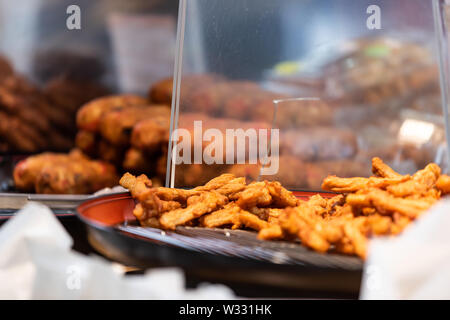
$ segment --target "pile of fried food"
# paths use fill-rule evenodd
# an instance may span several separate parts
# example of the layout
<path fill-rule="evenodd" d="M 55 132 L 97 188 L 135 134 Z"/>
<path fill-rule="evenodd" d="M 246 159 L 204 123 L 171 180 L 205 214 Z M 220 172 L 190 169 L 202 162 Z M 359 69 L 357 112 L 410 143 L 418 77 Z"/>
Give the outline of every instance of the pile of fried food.
<path fill-rule="evenodd" d="M 33 192 L 47 194 L 89 194 L 101 189 L 116 186 L 119 179 L 114 166 L 108 162 L 97 160 L 91 160 L 79 150 L 73 149 L 69 154 L 47 152 L 26 158 L 18 163 L 13 172 L 16 188 L 25 192 Z"/>
<path fill-rule="evenodd" d="M 128 94 L 104 96 L 93 100 L 83 105 L 77 113 L 77 125 L 79 129 L 76 138 L 76 147 L 70 153 L 63 153 L 46 152 L 31 156 L 21 161 L 15 166 L 13 174 L 16 189 L 25 192 L 32 192 L 48 194 L 86 194 L 93 193 L 101 189 L 117 185 L 119 179 L 117 173 L 123 170 L 140 173 L 144 172 L 152 176 L 154 182 L 165 177 L 165 168 L 166 160 L 163 156 L 169 136 L 170 108 L 165 105 L 156 105 L 144 97 Z M 157 165 L 159 158 L 163 161 L 163 165 Z"/>
<path fill-rule="evenodd" d="M 430 164 L 413 175 L 401 175 L 393 170 L 378 158 L 372 158 L 373 177 L 340 178 L 335 176 L 328 176 L 323 182 L 322 189 L 339 193 L 326 198 L 318 194 L 311 197 L 307 201 L 301 200 L 276 181 L 263 181 L 246 184 L 245 178 L 237 177 L 232 174 L 224 174 L 201 186 L 189 190 L 158 187 L 152 187 L 152 182 L 144 175 L 136 177 L 127 172 L 120 180 L 121 185 L 130 190 L 132 196 L 139 201 L 133 212 L 142 226 L 173 230 L 178 226 L 195 226 L 211 228 L 230 227 L 234 229 L 242 228 L 257 230 L 259 239 L 300 241 L 304 245 L 318 252 L 333 252 L 358 256 L 364 259 L 367 254 L 367 244 L 370 237 L 396 235 L 434 204 L 443 194 L 450 193 L 450 176 L 441 175 L 440 168 L 435 164 Z"/>
<path fill-rule="evenodd" d="M 170 105 L 156 104 L 146 97 L 130 94 L 122 94 L 101 97 L 93 100 L 81 107 L 77 114 L 77 126 L 79 130 L 76 137 L 76 146 L 91 158 L 97 158 L 115 165 L 118 171 L 124 170 L 134 173 L 146 173 L 156 178 L 163 179 L 165 175 L 165 162 L 162 170 L 156 165 L 166 152 L 169 137 L 170 119 Z"/>

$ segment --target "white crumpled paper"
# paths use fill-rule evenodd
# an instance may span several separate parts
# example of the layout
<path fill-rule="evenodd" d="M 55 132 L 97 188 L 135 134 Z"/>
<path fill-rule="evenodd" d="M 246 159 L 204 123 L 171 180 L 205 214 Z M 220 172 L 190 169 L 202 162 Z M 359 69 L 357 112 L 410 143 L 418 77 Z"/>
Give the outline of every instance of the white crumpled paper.
<path fill-rule="evenodd" d="M 204 285 L 195 290 L 186 290 L 184 286 L 184 277 L 180 270 L 174 269 L 160 269 L 149 272 L 144 275 L 125 276 L 115 268 L 113 264 L 99 257 L 86 256 L 71 250 L 72 242 L 71 238 L 54 215 L 47 207 L 32 203 L 23 208 L 14 218 L 4 224 L 0 229 L 0 299 L 227 299 L 234 298 L 232 291 L 223 285 Z"/>
<path fill-rule="evenodd" d="M 365 265 L 361 290 L 361 299 L 450 299 L 450 200 L 442 200 L 410 226 L 399 237 L 389 238 L 380 238 L 371 241 L 368 258 Z"/>

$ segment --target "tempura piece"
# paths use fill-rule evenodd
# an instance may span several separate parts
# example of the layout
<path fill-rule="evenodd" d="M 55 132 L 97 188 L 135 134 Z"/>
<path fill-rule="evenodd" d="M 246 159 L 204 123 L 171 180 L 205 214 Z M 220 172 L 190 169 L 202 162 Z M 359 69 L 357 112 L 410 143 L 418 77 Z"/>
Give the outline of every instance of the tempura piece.
<path fill-rule="evenodd" d="M 195 190 L 198 191 L 209 191 L 218 189 L 222 187 L 228 183 L 236 178 L 233 174 L 223 174 L 211 180 L 203 186 L 196 187 Z"/>
<path fill-rule="evenodd" d="M 186 207 L 166 212 L 161 215 L 160 220 L 161 225 L 166 229 L 173 230 L 177 227 L 175 226 L 183 225 L 192 220 L 200 217 L 205 214 L 212 212 L 226 204 L 227 198 L 214 191 L 206 192 L 200 194 L 194 203 Z"/>
<path fill-rule="evenodd" d="M 345 235 L 350 241 L 354 249 L 355 253 L 362 258 L 365 259 L 367 253 L 367 249 L 368 241 L 366 236 L 362 233 L 360 228 L 358 227 L 358 223 L 363 223 L 363 221 L 356 221 L 354 220 L 350 222 L 343 225 L 345 226 L 343 227 Z"/>
<path fill-rule="evenodd" d="M 259 217 L 245 210 L 240 210 L 239 214 L 238 215 L 238 224 L 236 224 L 232 227 L 235 229 L 241 226 L 252 229 L 258 231 L 268 227 L 269 223 L 263 220 L 259 219 Z"/>
<path fill-rule="evenodd" d="M 258 238 L 262 240 L 279 240 L 284 238 L 283 230 L 282 229 L 279 224 L 269 224 L 269 226 L 260 230 L 258 234 Z"/>
<path fill-rule="evenodd" d="M 283 230 L 288 234 L 292 236 L 298 236 L 304 245 L 308 246 L 317 251 L 323 253 L 327 251 L 330 247 L 330 243 L 325 239 L 316 231 L 310 226 L 308 224 L 305 220 L 301 218 L 293 208 L 287 208 L 285 214 L 280 217 L 280 225 Z"/>
<path fill-rule="evenodd" d="M 213 228 L 228 226 L 239 225 L 239 216 L 240 208 L 234 203 L 229 203 L 222 209 L 218 210 L 206 215 L 201 218 L 201 223 L 204 227 Z"/>
<path fill-rule="evenodd" d="M 410 179 L 410 176 L 401 176 L 397 178 L 380 178 L 376 177 L 364 178 L 360 177 L 350 178 L 341 178 L 334 176 L 329 176 L 323 180 L 322 189 L 329 191 L 344 193 L 348 193 L 355 192 L 362 189 L 370 187 L 379 188 L 384 188 L 388 186 L 397 184 Z"/>
<path fill-rule="evenodd" d="M 272 201 L 272 197 L 269 190 L 266 186 L 266 182 L 255 182 L 248 185 L 246 189 L 239 194 L 236 202 L 240 207 L 245 208 L 258 207 L 262 207 L 270 205 Z"/>
<path fill-rule="evenodd" d="M 122 177 L 119 182 L 121 186 L 122 186 L 130 191 L 130 192 L 133 197 L 137 197 L 141 194 L 148 191 L 152 186 L 152 182 L 151 181 L 147 176 L 143 174 L 137 177 L 136 177 L 131 174 L 127 172 Z"/>
<path fill-rule="evenodd" d="M 424 194 L 434 186 L 440 175 L 440 168 L 435 164 L 429 164 L 422 170 L 417 171 L 412 177 L 412 179 L 395 185 L 388 186 L 387 189 L 390 193 L 397 197 L 405 197 L 414 194 Z"/>
<path fill-rule="evenodd" d="M 416 218 L 433 204 L 427 201 L 409 199 L 397 198 L 385 191 L 377 189 L 371 189 L 367 194 L 351 194 L 347 196 L 347 203 L 356 207 L 362 207 L 373 206 L 382 214 L 389 214 L 397 212 L 410 218 Z"/>
<path fill-rule="evenodd" d="M 382 161 L 380 158 L 376 157 L 375 156 L 372 160 L 372 171 L 374 175 L 383 178 L 388 178 L 392 179 L 399 178 L 402 176 L 400 174 L 396 172 Z"/>

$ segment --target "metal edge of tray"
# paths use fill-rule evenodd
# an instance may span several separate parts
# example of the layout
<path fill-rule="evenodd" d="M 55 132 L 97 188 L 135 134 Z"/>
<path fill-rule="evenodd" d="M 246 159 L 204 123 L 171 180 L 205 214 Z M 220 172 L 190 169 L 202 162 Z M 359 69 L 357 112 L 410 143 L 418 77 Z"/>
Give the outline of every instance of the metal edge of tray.
<path fill-rule="evenodd" d="M 116 192 L 96 194 L 66 195 L 31 194 L 29 193 L 0 193 L 0 218 L 4 219 L 13 216 L 15 212 L 19 210 L 28 203 L 39 203 L 47 206 L 58 215 L 75 215 L 75 210 L 82 202 L 98 198 L 107 195 L 126 193 L 128 192 L 121 191 L 120 192 Z"/>

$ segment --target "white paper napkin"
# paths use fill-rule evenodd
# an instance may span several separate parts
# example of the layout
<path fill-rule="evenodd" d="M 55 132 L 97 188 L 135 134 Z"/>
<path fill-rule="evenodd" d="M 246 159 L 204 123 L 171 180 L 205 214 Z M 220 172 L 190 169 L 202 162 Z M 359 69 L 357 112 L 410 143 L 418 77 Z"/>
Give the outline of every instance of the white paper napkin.
<path fill-rule="evenodd" d="M 361 299 L 450 299 L 450 200 L 442 200 L 410 226 L 398 237 L 386 238 L 380 238 L 372 240 L 369 247 L 368 258 L 365 265 L 361 290 Z"/>
<path fill-rule="evenodd" d="M 31 203 L 18 212 L 16 216 L 4 224 L 0 229 L 0 299 L 230 299 L 234 298 L 232 291 L 223 285 L 203 285 L 194 290 L 185 290 L 184 279 L 182 272 L 177 269 L 158 269 L 149 272 L 144 275 L 126 276 L 116 270 L 113 264 L 99 257 L 86 256 L 71 250 L 72 240 L 68 234 L 51 211 L 43 205 Z"/>

